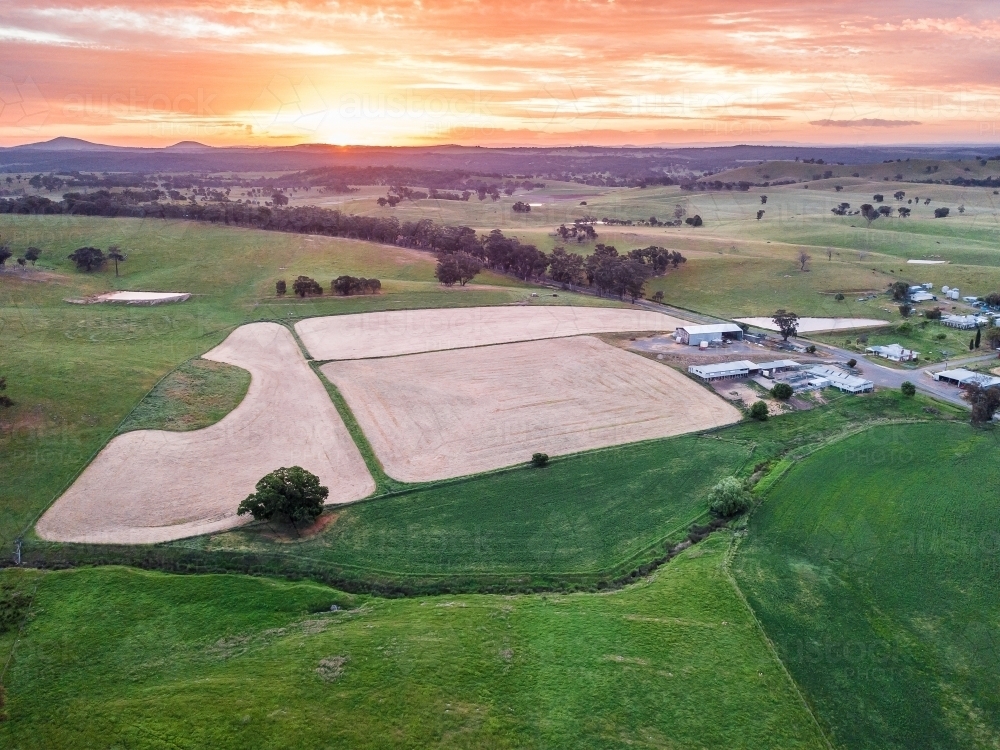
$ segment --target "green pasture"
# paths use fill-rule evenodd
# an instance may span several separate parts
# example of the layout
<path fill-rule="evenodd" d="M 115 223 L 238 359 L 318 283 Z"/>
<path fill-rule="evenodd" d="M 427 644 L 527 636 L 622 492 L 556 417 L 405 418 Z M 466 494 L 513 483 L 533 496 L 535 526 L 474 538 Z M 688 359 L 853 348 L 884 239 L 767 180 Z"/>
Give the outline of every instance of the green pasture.
<path fill-rule="evenodd" d="M 1000 451 L 995 431 L 939 422 L 873 428 L 823 449 L 792 467 L 755 511 L 734 563 L 735 576 L 782 658 L 839 748 L 982 748 L 1000 744 L 1000 598 L 996 588 L 1000 516 Z"/>
<path fill-rule="evenodd" d="M 38 574 L 11 571 L 0 574 L 2 584 L 35 590 L 30 613 L 5 676 L 9 720 L 0 724 L 0 745 L 13 748 L 126 747 L 396 747 L 600 748 L 620 745 L 747 748 L 823 748 L 822 737 L 724 571 L 728 535 L 720 532 L 688 551 L 650 578 L 615 594 L 492 596 L 477 595 L 385 600 L 350 597 L 318 585 L 233 576 L 176 576 L 110 567 Z M 10 638 L 1 641 L 7 659 Z"/>

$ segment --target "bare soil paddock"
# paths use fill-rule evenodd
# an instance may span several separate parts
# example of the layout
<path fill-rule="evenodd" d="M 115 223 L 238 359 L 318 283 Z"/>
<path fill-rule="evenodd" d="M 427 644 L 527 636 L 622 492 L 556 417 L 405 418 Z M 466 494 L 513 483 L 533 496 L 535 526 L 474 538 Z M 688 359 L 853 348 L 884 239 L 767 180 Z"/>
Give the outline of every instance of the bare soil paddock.
<path fill-rule="evenodd" d="M 694 431 L 740 421 L 740 412 L 713 393 L 666 366 L 606 344 L 593 337 L 586 336 L 376 359 L 330 362 L 321 370 L 341 390 L 389 475 L 404 482 L 430 481 L 481 472 L 528 461 L 534 451 L 557 455 Z"/>
<path fill-rule="evenodd" d="M 75 482 L 44 515 L 35 528 L 40 536 L 53 541 L 119 543 L 153 543 L 235 527 L 250 518 L 236 516 L 237 506 L 263 475 L 281 466 L 299 465 L 318 475 L 330 489 L 329 503 L 341 503 L 365 497 L 376 487 L 359 452 L 319 379 L 310 369 L 288 329 L 274 323 L 254 323 L 240 327 L 204 358 L 241 367 L 251 372 L 252 382 L 242 403 L 218 423 L 205 429 L 188 432 L 140 430 L 114 438 Z"/>
<path fill-rule="evenodd" d="M 311 356 L 319 360 L 341 360 L 393 356 L 423 352 L 598 333 L 625 331 L 671 331 L 687 322 L 660 313 L 645 310 L 559 306 L 524 306 L 410 310 L 312 318 L 297 322 L 295 329 Z"/>

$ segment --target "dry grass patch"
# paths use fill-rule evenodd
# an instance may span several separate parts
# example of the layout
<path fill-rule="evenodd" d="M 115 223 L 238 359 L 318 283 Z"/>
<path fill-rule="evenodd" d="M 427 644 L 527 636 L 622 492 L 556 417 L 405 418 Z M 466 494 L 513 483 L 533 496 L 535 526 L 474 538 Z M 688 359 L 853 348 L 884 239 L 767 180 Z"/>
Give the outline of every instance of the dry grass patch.
<path fill-rule="evenodd" d="M 558 455 L 695 431 L 739 421 L 741 412 L 672 369 L 585 336 L 380 359 L 331 362 L 321 369 L 340 389 L 390 477 L 403 481 L 429 481 L 482 472 L 527 461 L 535 451 Z"/>
<path fill-rule="evenodd" d="M 297 322 L 295 329 L 310 354 L 318 360 L 337 360 L 392 356 L 423 352 L 598 333 L 625 331 L 671 331 L 687 322 L 656 312 L 633 309 L 561 306 L 521 306 L 395 311 L 312 318 Z"/>
<path fill-rule="evenodd" d="M 245 398 L 237 408 L 212 427 L 186 432 L 138 430 L 115 437 L 38 522 L 37 531 L 43 538 L 56 541 L 115 543 L 152 543 L 232 528 L 249 518 L 236 516 L 237 506 L 263 475 L 281 466 L 299 465 L 316 474 L 330 489 L 329 503 L 340 503 L 362 498 L 376 488 L 359 452 L 322 385 L 307 364 L 288 329 L 274 323 L 254 323 L 240 327 L 204 358 L 244 368 L 251 373 L 251 383 Z"/>

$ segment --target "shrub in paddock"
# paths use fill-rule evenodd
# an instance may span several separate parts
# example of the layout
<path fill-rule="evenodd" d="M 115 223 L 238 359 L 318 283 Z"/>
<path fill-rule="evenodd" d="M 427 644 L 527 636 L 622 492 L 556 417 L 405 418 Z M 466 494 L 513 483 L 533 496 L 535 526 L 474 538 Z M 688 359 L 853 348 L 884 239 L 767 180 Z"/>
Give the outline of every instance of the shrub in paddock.
<path fill-rule="evenodd" d="M 709 509 L 715 515 L 721 517 L 730 517 L 746 511 L 752 503 L 752 497 L 743 482 L 735 477 L 730 476 L 722 480 L 712 488 L 708 497 Z"/>
<path fill-rule="evenodd" d="M 942 207 L 934 209 L 934 218 L 944 218 L 948 216 L 951 210 L 947 207 Z"/>
<path fill-rule="evenodd" d="M 311 295 L 322 295 L 323 291 L 321 286 L 312 278 L 305 276 L 299 276 L 293 283 L 293 290 L 295 294 L 301 298 Z"/>
<path fill-rule="evenodd" d="M 317 476 L 298 466 L 288 468 L 282 467 L 270 473 L 256 483 L 256 491 L 243 500 L 238 507 L 238 515 L 250 514 L 255 520 L 269 520 L 276 519 L 290 521 L 297 529 L 299 524 L 309 524 L 315 521 L 322 512 L 324 502 L 329 493 L 328 488 L 319 484 L 319 480 Z"/>
<path fill-rule="evenodd" d="M 285 280 L 278 280 L 276 283 L 276 292 L 277 296 L 284 296 L 287 291 L 287 284 Z"/>
<path fill-rule="evenodd" d="M 518 201 L 513 204 L 512 209 L 514 212 L 523 213 L 527 213 L 531 211 L 531 206 L 523 201 Z"/>
<path fill-rule="evenodd" d="M 7 387 L 6 377 L 0 377 L 0 407 L 12 407 L 15 403 L 2 391 L 5 391 Z"/>
<path fill-rule="evenodd" d="M 536 468 L 541 468 L 547 466 L 549 462 L 549 458 L 548 454 L 539 452 L 533 454 L 531 460 L 532 465 Z"/>
<path fill-rule="evenodd" d="M 767 405 L 763 400 L 758 400 L 751 405 L 749 412 L 750 417 L 759 421 L 767 421 L 769 414 Z"/>
<path fill-rule="evenodd" d="M 916 387 L 912 382 L 908 381 L 904 381 L 900 387 L 902 394 L 908 397 L 913 397 L 916 393 Z"/>
<path fill-rule="evenodd" d="M 771 389 L 772 396 L 781 400 L 788 400 L 793 394 L 793 389 L 788 383 L 776 383 Z"/>
<path fill-rule="evenodd" d="M 835 296 L 835 300 L 838 301 L 844 301 L 845 297 L 842 293 L 837 293 Z"/>
<path fill-rule="evenodd" d="M 101 249 L 87 246 L 79 248 L 69 255 L 68 259 L 72 260 L 76 265 L 77 269 L 88 273 L 105 265 L 107 259 Z"/>
<path fill-rule="evenodd" d="M 940 320 L 942 317 L 942 309 L 939 307 L 935 307 L 934 309 L 928 310 L 924 314 L 925 318 L 932 320 Z"/>

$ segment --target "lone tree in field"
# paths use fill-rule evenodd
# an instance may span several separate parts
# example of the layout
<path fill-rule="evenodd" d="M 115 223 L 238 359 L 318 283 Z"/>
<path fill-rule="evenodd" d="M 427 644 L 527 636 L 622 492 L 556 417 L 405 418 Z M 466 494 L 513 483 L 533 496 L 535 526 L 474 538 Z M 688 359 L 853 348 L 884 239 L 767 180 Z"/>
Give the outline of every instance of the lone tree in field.
<path fill-rule="evenodd" d="M 742 481 L 734 477 L 727 477 L 714 486 L 710 491 L 708 498 L 709 508 L 712 513 L 721 517 L 730 517 L 746 511 L 752 503 L 752 497 Z"/>
<path fill-rule="evenodd" d="M 41 253 L 40 249 L 36 247 L 28 247 L 24 254 L 24 258 L 28 261 L 34 266 L 36 262 L 39 258 Z"/>
<path fill-rule="evenodd" d="M 768 197 L 767 195 L 761 195 L 760 198 L 760 202 L 762 205 L 767 203 Z"/>
<path fill-rule="evenodd" d="M 115 276 L 119 277 L 119 271 L 118 264 L 127 260 L 127 254 L 122 253 L 118 245 L 113 245 L 108 248 L 107 258 L 113 261 L 115 266 Z"/>
<path fill-rule="evenodd" d="M 778 309 L 772 317 L 772 322 L 777 326 L 785 342 L 791 336 L 795 336 L 797 332 L 799 318 L 795 313 L 787 311 L 783 309 Z"/>
<path fill-rule="evenodd" d="M 911 397 L 915 396 L 916 392 L 916 387 L 911 381 L 905 381 L 901 384 L 900 389 L 904 396 Z"/>
<path fill-rule="evenodd" d="M 800 250 L 798 254 L 798 261 L 800 265 L 800 271 L 805 271 L 808 261 L 811 260 L 811 256 L 804 250 Z"/>
<path fill-rule="evenodd" d="M 767 421 L 769 414 L 767 405 L 763 400 L 758 400 L 752 404 L 749 410 L 749 414 L 751 418 L 760 421 Z"/>
<path fill-rule="evenodd" d="M 466 253 L 455 253 L 441 256 L 435 270 L 435 276 L 439 281 L 447 286 L 451 286 L 458 282 L 462 287 L 482 271 L 482 263 L 478 258 Z"/>
<path fill-rule="evenodd" d="M 315 521 L 322 512 L 324 502 L 329 493 L 328 488 L 319 484 L 319 480 L 317 476 L 298 466 L 288 468 L 282 467 L 270 473 L 257 482 L 254 492 L 241 502 L 238 508 L 238 515 L 250 514 L 255 520 L 285 520 L 291 523 L 297 530 L 300 524 L 308 525 Z"/>
<path fill-rule="evenodd" d="M 302 299 L 308 295 L 322 295 L 323 290 L 320 284 L 310 277 L 304 276 L 299 276 L 293 283 L 293 292 Z"/>
<path fill-rule="evenodd" d="M 860 212 L 863 218 L 867 221 L 867 225 L 870 227 L 871 223 L 877 219 L 878 219 L 881 214 L 870 204 L 867 203 L 860 206 Z"/>
<path fill-rule="evenodd" d="M 549 457 L 548 454 L 539 452 L 533 454 L 531 460 L 532 465 L 536 468 L 542 468 L 548 465 L 549 461 Z"/>
<path fill-rule="evenodd" d="M 964 396 L 972 407 L 971 420 L 973 424 L 984 424 L 990 421 L 1000 406 L 1000 386 L 993 386 L 986 388 L 974 383 L 966 389 Z"/>
<path fill-rule="evenodd" d="M 765 212 L 765 210 L 761 209 L 756 212 L 756 218 L 758 221 L 764 216 Z"/>
<path fill-rule="evenodd" d="M 276 282 L 276 292 L 277 296 L 284 296 L 287 291 L 287 285 L 286 281 L 282 279 Z"/>
<path fill-rule="evenodd" d="M 107 259 L 101 249 L 90 246 L 78 248 L 67 257 L 74 262 L 79 270 L 89 273 L 104 266 Z"/>
<path fill-rule="evenodd" d="M 934 218 L 944 218 L 948 216 L 951 210 L 947 207 L 942 207 L 934 209 Z"/>
<path fill-rule="evenodd" d="M 8 259 L 13 256 L 13 253 L 8 245 L 4 243 L 0 243 L 0 267 L 3 267 Z"/>

